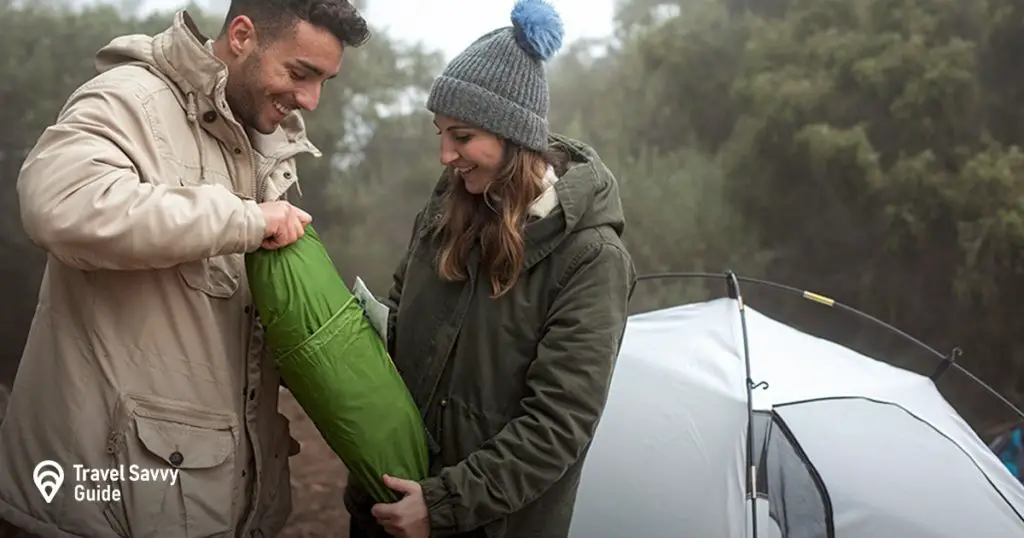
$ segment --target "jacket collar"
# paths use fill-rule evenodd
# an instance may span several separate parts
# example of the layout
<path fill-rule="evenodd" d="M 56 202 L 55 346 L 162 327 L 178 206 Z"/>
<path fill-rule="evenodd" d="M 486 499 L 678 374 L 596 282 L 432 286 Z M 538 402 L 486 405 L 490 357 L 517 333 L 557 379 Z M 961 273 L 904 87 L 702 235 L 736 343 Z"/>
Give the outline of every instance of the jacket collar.
<path fill-rule="evenodd" d="M 558 196 L 555 188 L 555 184 L 559 179 L 556 174 L 554 168 L 549 164 L 543 181 L 544 190 L 533 202 L 529 208 L 528 212 L 530 216 L 539 219 L 548 216 L 558 205 Z"/>
<path fill-rule="evenodd" d="M 206 45 L 207 39 L 199 30 L 192 18 L 186 10 L 181 10 L 175 14 L 172 24 L 168 29 L 154 37 L 153 44 L 154 61 L 161 71 L 169 77 L 186 93 L 194 93 L 218 100 L 222 100 L 227 77 L 227 66 L 215 56 Z"/>
<path fill-rule="evenodd" d="M 160 70 L 176 84 L 190 100 L 200 96 L 209 103 L 185 105 L 197 107 L 191 114 L 202 114 L 202 109 L 215 108 L 222 114 L 229 117 L 233 116 L 228 106 L 224 93 L 228 75 L 227 66 L 213 54 L 212 47 L 208 46 L 209 39 L 202 34 L 187 10 L 181 10 L 176 13 L 171 26 L 153 38 L 153 50 L 154 62 Z M 295 110 L 273 134 L 265 135 L 251 129 L 245 129 L 254 149 L 264 155 L 270 156 L 282 150 L 282 146 L 295 144 L 319 158 L 322 153 L 308 140 L 304 121 L 299 112 Z"/>

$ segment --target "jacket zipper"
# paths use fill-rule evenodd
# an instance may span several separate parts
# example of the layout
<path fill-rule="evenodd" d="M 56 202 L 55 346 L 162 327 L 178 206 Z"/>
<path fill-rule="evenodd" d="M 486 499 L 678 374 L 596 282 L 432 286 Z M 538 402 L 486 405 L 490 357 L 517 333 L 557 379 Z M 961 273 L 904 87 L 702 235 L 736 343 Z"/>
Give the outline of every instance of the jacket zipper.
<path fill-rule="evenodd" d="M 260 178 L 261 174 L 258 168 L 258 160 L 256 156 L 255 151 L 252 147 L 251 143 L 249 143 L 249 150 L 250 164 L 252 172 L 253 184 L 253 190 L 257 203 L 263 203 L 264 190 L 263 186 L 264 182 Z"/>
<path fill-rule="evenodd" d="M 250 146 L 250 160 L 253 172 L 254 190 L 257 203 L 263 203 L 266 192 L 266 186 L 268 179 L 261 174 L 257 166 L 257 158 L 255 152 Z M 272 164 L 266 169 L 272 170 L 285 160 L 292 158 L 304 152 L 303 147 L 295 147 L 275 158 Z M 295 182 L 299 180 L 296 177 Z"/>
<path fill-rule="evenodd" d="M 438 369 L 438 373 L 427 396 L 424 403 L 429 407 L 436 396 L 437 390 L 447 368 L 447 364 L 450 359 L 455 347 L 455 343 L 458 337 L 454 335 L 446 348 L 445 352 L 441 357 L 441 363 Z M 460 326 L 463 322 L 471 303 L 475 292 L 477 276 L 476 270 L 471 267 L 469 271 L 468 288 L 469 297 L 466 298 L 465 309 L 461 314 Z M 428 371 L 428 375 L 434 373 Z M 448 401 L 445 400 L 445 406 Z"/>

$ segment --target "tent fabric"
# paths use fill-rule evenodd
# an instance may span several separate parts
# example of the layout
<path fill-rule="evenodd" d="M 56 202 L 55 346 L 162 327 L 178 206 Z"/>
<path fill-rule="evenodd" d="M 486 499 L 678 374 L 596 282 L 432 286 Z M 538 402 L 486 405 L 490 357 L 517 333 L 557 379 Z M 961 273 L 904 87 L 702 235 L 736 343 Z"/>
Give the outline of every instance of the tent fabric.
<path fill-rule="evenodd" d="M 758 480 L 759 490 L 767 502 L 767 520 L 759 513 L 759 519 L 762 523 L 760 536 L 765 534 L 764 522 L 770 521 L 779 536 L 827 537 L 833 526 L 830 498 L 818 472 L 804 454 L 800 445 L 793 437 L 789 429 L 779 422 L 777 416 L 761 413 L 757 416 L 766 416 L 766 428 L 755 439 L 756 446 L 765 447 L 755 452 L 759 462 L 759 472 L 763 477 Z"/>
<path fill-rule="evenodd" d="M 889 365 L 773 320 L 746 305 L 745 312 L 753 383 L 767 383 L 753 390 L 756 457 L 759 462 L 758 537 L 872 538 L 883 536 L 930 538 L 1024 536 L 1024 488 L 937 390 L 930 378 Z M 739 302 L 730 298 L 637 314 L 629 319 L 604 416 L 598 427 L 584 469 L 570 533 L 571 538 L 609 538 L 627 535 L 749 537 L 750 505 L 746 498 L 746 378 Z"/>
<path fill-rule="evenodd" d="M 746 512 L 744 490 L 746 457 L 745 434 L 747 421 L 743 363 L 734 352 L 735 342 L 730 331 L 715 330 L 716 320 L 696 315 L 692 308 L 631 316 L 627 324 L 604 412 L 584 464 L 569 538 L 674 537 L 678 536 L 728 538 L 744 536 Z"/>
<path fill-rule="evenodd" d="M 425 479 L 428 468 L 427 438 L 420 414 L 388 354 L 381 338 L 367 318 L 363 309 L 343 281 L 314 229 L 308 225 L 304 236 L 289 246 L 274 250 L 259 250 L 246 256 L 246 266 L 256 308 L 266 332 L 267 342 L 283 380 L 328 444 L 348 469 L 350 478 L 360 484 L 379 502 L 394 502 L 401 496 L 383 485 L 381 478 L 384 473 L 416 481 Z"/>
<path fill-rule="evenodd" d="M 1008 537 L 1024 535 L 1024 523 L 957 443 L 953 442 L 934 426 L 923 421 L 898 405 L 859 398 L 836 398 L 782 406 L 775 410 L 790 427 L 822 477 L 836 512 L 836 536 L 953 537 Z M 852 424 L 871 424 L 870 436 L 867 440 L 863 429 L 849 426 Z M 863 446 L 869 438 L 871 447 Z"/>

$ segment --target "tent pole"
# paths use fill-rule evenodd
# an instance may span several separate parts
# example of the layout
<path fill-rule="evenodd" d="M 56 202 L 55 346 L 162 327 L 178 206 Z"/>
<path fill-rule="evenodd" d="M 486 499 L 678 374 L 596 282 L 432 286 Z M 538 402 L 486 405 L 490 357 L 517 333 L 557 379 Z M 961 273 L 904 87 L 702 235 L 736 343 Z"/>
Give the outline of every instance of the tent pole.
<path fill-rule="evenodd" d="M 743 349 L 746 375 L 747 421 L 746 448 L 747 498 L 750 504 L 751 532 L 752 538 L 757 538 L 758 534 L 757 499 L 757 464 L 754 460 L 754 438 L 752 392 L 755 385 L 752 378 L 750 360 L 749 345 L 744 303 L 740 289 L 739 280 L 731 270 L 726 272 L 728 296 L 737 301 L 741 324 L 743 341 Z"/>
<path fill-rule="evenodd" d="M 830 307 L 834 307 L 867 320 L 913 343 L 922 349 L 932 354 L 942 361 L 937 369 L 930 377 L 935 381 L 950 367 L 957 369 L 1024 420 L 1024 412 L 1017 406 L 989 385 L 976 376 L 965 367 L 955 361 L 955 358 L 961 355 L 962 351 L 957 347 L 949 357 L 916 338 L 887 323 L 861 311 L 822 295 L 771 281 L 747 277 L 739 277 L 730 272 L 725 275 L 727 282 L 733 280 L 762 285 L 795 294 L 805 299 Z M 668 278 L 701 278 L 718 279 L 724 276 L 719 273 L 687 272 L 669 272 L 639 275 L 638 281 Z"/>

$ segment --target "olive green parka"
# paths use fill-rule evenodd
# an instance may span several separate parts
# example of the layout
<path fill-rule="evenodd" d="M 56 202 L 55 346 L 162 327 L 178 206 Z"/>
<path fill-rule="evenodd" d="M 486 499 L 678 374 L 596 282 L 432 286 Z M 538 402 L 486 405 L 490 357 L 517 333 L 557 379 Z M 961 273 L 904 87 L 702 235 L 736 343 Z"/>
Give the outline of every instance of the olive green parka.
<path fill-rule="evenodd" d="M 433 443 L 430 477 L 420 483 L 430 514 L 431 536 L 436 538 L 483 530 L 492 538 L 563 538 L 567 536 L 583 460 L 604 407 L 627 316 L 627 306 L 636 282 L 635 268 L 621 238 L 626 226 L 616 180 L 591 147 L 560 135 L 552 135 L 552 145 L 570 156 L 569 168 L 554 182 L 543 207 L 525 228 L 526 252 L 524 269 L 516 285 L 502 297 L 493 299 L 489 279 L 480 271 L 479 250 L 472 251 L 468 261 L 469 279 L 463 282 L 444 282 L 438 275 L 435 262 L 438 246 L 431 234 L 448 178 L 442 176 L 425 208 L 417 215 L 410 244 L 395 273 L 393 286 L 384 302 L 391 308 L 389 350 L 423 415 Z M 374 523 L 366 495 L 352 487 L 345 496 L 350 511 L 365 525 Z"/>

